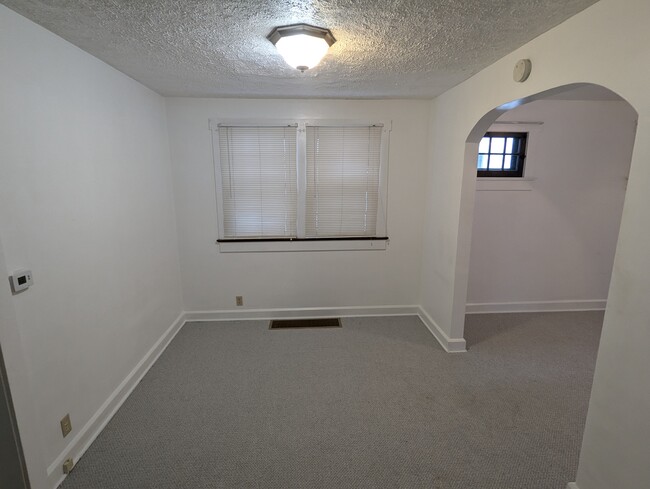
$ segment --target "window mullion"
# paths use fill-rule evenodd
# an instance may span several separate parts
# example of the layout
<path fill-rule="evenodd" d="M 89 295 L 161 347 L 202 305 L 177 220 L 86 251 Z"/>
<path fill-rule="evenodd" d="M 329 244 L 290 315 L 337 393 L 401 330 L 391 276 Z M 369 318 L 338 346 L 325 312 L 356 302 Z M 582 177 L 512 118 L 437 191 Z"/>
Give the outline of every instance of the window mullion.
<path fill-rule="evenodd" d="M 297 195 L 297 213 L 296 232 L 298 238 L 306 238 L 306 216 L 307 194 L 306 147 L 306 126 L 304 121 L 298 123 L 296 147 Z"/>
<path fill-rule="evenodd" d="M 225 238 L 224 225 L 224 207 L 222 173 L 221 166 L 225 163 L 220 159 L 219 128 L 212 129 L 213 163 L 214 161 L 214 178 L 216 193 L 217 228 L 218 238 Z"/>
<path fill-rule="evenodd" d="M 388 182 L 388 163 L 389 139 L 388 137 L 392 127 L 392 123 L 389 125 L 384 125 L 380 144 L 379 186 L 378 193 L 378 206 L 376 220 L 376 236 L 381 237 L 387 236 L 387 218 L 386 214 L 387 206 Z"/>

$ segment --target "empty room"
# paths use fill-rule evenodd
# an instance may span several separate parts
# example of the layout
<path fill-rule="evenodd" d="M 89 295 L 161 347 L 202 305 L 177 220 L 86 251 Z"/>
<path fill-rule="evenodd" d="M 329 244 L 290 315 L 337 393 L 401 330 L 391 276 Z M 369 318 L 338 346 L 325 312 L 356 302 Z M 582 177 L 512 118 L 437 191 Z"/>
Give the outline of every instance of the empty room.
<path fill-rule="evenodd" d="M 650 3 L 645 0 L 533 0 L 253 1 L 0 0 L 0 273 L 6 276 L 0 290 L 0 489 L 237 488 L 644 489 L 650 488 L 650 253 Z"/>

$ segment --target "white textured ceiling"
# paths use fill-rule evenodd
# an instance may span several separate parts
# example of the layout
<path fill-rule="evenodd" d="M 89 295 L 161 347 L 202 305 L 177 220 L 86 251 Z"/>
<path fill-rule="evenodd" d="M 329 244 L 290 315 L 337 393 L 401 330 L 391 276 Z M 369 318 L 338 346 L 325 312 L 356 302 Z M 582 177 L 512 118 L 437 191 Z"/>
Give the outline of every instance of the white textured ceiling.
<path fill-rule="evenodd" d="M 5 5 L 48 29 L 165 96 L 273 97 L 398 98 L 428 98 L 442 93 L 518 47 L 592 4 L 597 0 L 190 0 L 0 0 Z M 302 74 L 286 65 L 266 36 L 275 26 L 303 22 L 331 28 L 337 40 L 319 66 Z"/>

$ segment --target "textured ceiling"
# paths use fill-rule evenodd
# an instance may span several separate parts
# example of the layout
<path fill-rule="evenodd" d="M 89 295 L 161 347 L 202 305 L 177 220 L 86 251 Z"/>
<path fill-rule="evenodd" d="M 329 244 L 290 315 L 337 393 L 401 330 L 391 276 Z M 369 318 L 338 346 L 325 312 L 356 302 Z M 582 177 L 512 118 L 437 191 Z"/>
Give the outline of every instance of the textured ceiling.
<path fill-rule="evenodd" d="M 0 0 L 5 5 L 48 29 L 165 96 L 275 97 L 396 98 L 428 98 L 442 93 L 518 47 L 592 4 L 597 0 L 194 0 Z M 286 65 L 266 36 L 274 26 L 303 22 L 331 28 L 337 40 L 319 66 L 302 74 Z"/>

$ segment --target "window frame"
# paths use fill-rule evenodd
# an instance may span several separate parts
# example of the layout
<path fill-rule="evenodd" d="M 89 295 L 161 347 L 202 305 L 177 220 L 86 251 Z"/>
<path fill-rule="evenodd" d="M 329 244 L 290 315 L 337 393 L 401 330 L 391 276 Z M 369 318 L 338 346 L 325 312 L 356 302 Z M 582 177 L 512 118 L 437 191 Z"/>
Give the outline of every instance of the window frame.
<path fill-rule="evenodd" d="M 254 252 L 287 251 L 381 250 L 387 248 L 389 240 L 387 236 L 387 208 L 389 141 L 393 122 L 382 120 L 349 119 L 293 118 L 289 119 L 209 119 L 209 127 L 211 132 L 215 181 L 218 238 L 216 242 L 221 252 Z M 297 210 L 297 236 L 286 238 L 225 238 L 223 206 L 223 195 L 219 135 L 219 126 L 266 127 L 296 126 L 297 135 L 296 142 Z M 310 238 L 305 236 L 305 219 L 307 199 L 306 126 L 333 127 L 361 127 L 378 126 L 383 128 L 380 146 L 379 184 L 376 229 L 375 237 L 320 237 Z"/>
<path fill-rule="evenodd" d="M 516 153 L 505 153 L 505 144 L 503 153 L 491 153 L 493 152 L 484 153 L 478 152 L 476 163 L 477 178 L 484 178 L 489 179 L 494 178 L 517 179 L 523 179 L 526 166 L 526 161 L 529 135 L 529 131 L 487 131 L 483 137 L 488 137 L 517 138 L 523 140 L 521 150 Z M 504 155 L 508 154 L 518 156 L 519 164 L 516 171 L 503 169 L 497 170 L 489 170 L 489 157 L 493 154 L 497 155 L 500 154 Z M 478 157 L 485 153 L 488 157 L 488 169 L 482 170 L 478 168 Z"/>

